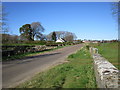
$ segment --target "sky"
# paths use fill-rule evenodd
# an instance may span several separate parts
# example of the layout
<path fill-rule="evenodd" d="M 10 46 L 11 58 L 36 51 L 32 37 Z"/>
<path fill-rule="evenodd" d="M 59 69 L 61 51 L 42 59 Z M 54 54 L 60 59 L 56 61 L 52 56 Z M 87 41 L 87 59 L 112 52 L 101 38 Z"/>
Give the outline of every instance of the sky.
<path fill-rule="evenodd" d="M 117 23 L 115 19 L 112 15 L 111 6 L 112 3 L 110 2 L 3 2 L 3 4 L 5 7 L 5 12 L 9 13 L 8 14 L 7 18 L 10 31 L 10 34 L 20 35 L 19 30 L 20 27 L 25 24 L 30 24 L 33 22 L 40 22 L 45 29 L 44 33 L 42 34 L 49 34 L 50 32 L 57 31 L 67 31 L 75 33 L 77 37 L 77 39 L 98 40 L 107 40 L 116 39 L 118 38 L 118 34 Z"/>

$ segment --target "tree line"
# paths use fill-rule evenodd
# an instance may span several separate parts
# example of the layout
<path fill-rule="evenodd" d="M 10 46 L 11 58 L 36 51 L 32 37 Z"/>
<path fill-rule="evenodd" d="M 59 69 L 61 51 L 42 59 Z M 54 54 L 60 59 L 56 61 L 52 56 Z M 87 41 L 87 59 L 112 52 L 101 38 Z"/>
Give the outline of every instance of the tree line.
<path fill-rule="evenodd" d="M 26 24 L 22 25 L 19 29 L 20 35 L 21 36 L 15 35 L 4 34 L 3 32 L 2 37 L 3 35 L 2 41 L 3 45 L 5 43 L 15 43 L 27 41 L 37 41 L 35 40 L 40 41 L 56 41 L 56 40 L 61 38 L 65 41 L 67 42 L 71 42 L 77 38 L 75 34 L 71 32 L 65 31 L 54 31 L 50 33 L 47 35 L 43 34 L 43 33 L 45 30 L 41 23 L 39 22 L 33 22 L 30 24 Z"/>
<path fill-rule="evenodd" d="M 54 31 L 47 35 L 42 34 L 42 32 L 46 31 L 45 30 L 43 26 L 42 26 L 40 22 L 34 22 L 30 24 L 26 24 L 21 27 L 20 28 L 19 30 L 22 38 L 30 41 L 39 40 L 55 41 L 58 39 L 62 38 L 63 39 L 66 41 L 67 41 L 71 42 L 77 38 L 75 34 L 71 32 L 65 31 Z"/>
<path fill-rule="evenodd" d="M 43 27 L 40 22 L 34 22 L 30 24 L 26 24 L 21 27 L 20 26 L 19 32 L 20 30 L 21 37 L 24 37 L 22 38 L 30 41 L 34 41 L 36 37 L 36 39 L 41 39 L 43 35 L 42 33 L 45 29 Z"/>

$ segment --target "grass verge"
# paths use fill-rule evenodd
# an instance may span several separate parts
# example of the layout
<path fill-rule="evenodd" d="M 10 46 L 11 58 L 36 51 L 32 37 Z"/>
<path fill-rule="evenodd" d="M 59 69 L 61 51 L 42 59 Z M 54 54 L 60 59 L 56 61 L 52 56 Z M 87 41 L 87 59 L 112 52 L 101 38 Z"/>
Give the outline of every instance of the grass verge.
<path fill-rule="evenodd" d="M 94 74 L 93 66 L 93 62 L 91 57 L 89 53 L 86 49 L 82 49 L 80 50 L 76 53 L 69 56 L 68 57 L 68 62 L 63 64 L 58 65 L 51 69 L 40 73 L 38 74 L 30 80 L 25 82 L 15 88 L 52 88 L 56 89 L 65 88 L 96 88 L 96 84 Z"/>
<path fill-rule="evenodd" d="M 119 64 L 118 66 L 118 43 L 102 43 L 98 46 L 95 47 L 98 48 L 100 54 L 104 57 L 110 62 L 118 68 Z"/>

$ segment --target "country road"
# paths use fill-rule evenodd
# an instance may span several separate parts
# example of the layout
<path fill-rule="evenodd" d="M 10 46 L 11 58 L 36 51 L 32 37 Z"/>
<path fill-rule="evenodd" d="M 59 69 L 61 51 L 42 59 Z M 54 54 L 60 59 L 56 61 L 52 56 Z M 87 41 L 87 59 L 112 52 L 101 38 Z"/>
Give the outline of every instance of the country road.
<path fill-rule="evenodd" d="M 46 53 L 35 56 L 32 56 L 24 59 L 12 61 L 7 62 L 3 62 L 2 67 L 2 87 L 4 88 L 8 88 L 13 87 L 19 84 L 20 83 L 24 82 L 24 81 L 29 79 L 35 75 L 36 74 L 51 67 L 52 66 L 56 65 L 62 62 L 64 62 L 68 55 L 69 55 L 76 52 L 78 50 L 84 45 L 80 44 L 77 44 L 79 45 L 70 46 L 59 49 L 53 51 L 47 52 Z"/>

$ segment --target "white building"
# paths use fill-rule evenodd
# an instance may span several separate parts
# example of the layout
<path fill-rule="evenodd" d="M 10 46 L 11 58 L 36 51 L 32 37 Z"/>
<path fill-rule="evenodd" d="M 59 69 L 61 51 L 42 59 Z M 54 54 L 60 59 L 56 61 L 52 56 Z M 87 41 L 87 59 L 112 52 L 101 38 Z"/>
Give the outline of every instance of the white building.
<path fill-rule="evenodd" d="M 59 38 L 56 42 L 61 42 L 61 43 L 66 41 L 62 40 L 64 39 Z"/>

